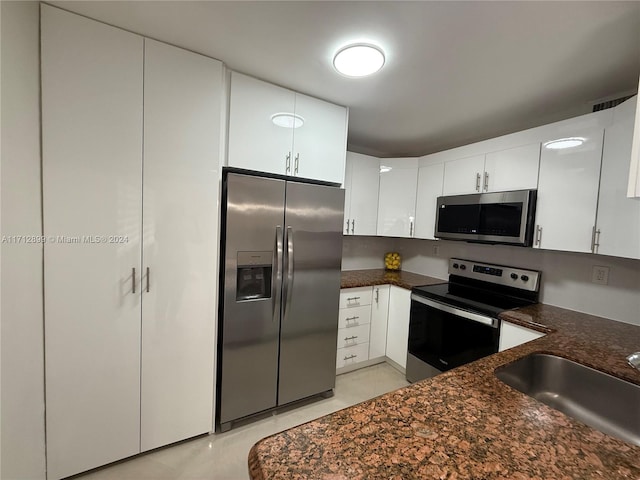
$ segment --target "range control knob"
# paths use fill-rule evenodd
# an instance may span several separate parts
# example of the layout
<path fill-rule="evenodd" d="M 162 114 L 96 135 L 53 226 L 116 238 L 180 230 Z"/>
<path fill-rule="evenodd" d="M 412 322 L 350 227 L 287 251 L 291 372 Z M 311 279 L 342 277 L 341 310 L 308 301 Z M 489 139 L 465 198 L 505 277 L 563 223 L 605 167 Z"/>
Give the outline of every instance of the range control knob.
<path fill-rule="evenodd" d="M 511 273 L 510 277 L 514 280 L 517 280 L 518 279 L 518 275 L 515 273 Z"/>
<path fill-rule="evenodd" d="M 530 278 L 526 275 L 523 275 L 520 277 L 522 281 L 527 282 L 529 279 Z"/>
<path fill-rule="evenodd" d="M 460 267 L 461 270 L 465 270 L 466 269 L 466 265 L 465 264 L 461 264 Z"/>
<path fill-rule="evenodd" d="M 454 269 L 458 269 L 459 267 L 460 266 L 456 263 L 454 263 L 453 266 Z"/>

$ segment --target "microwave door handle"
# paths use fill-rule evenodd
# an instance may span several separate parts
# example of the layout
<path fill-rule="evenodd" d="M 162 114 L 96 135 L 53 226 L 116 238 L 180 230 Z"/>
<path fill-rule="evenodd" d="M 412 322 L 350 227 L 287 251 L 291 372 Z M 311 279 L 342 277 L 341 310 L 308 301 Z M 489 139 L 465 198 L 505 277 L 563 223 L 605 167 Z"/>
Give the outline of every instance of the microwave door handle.
<path fill-rule="evenodd" d="M 418 302 L 441 311 L 477 322 L 494 328 L 498 328 L 498 320 L 493 318 L 471 312 L 437 302 L 414 295 L 412 295 L 411 299 Z"/>

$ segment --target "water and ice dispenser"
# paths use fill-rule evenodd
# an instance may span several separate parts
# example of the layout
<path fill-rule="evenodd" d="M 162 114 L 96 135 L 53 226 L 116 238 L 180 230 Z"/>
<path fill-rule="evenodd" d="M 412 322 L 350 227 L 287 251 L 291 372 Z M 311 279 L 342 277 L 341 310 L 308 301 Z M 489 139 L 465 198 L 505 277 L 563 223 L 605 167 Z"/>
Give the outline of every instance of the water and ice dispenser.
<path fill-rule="evenodd" d="M 273 251 L 250 251 L 250 252 L 237 252 L 237 270 L 236 274 L 237 278 L 236 301 L 244 301 L 271 298 L 271 290 Z"/>

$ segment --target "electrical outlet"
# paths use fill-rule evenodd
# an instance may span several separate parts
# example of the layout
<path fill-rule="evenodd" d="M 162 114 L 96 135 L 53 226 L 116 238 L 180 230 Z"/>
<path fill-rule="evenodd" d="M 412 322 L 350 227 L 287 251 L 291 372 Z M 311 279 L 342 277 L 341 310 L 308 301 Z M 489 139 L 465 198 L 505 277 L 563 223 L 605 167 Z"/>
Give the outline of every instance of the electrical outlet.
<path fill-rule="evenodd" d="M 609 267 L 601 266 L 593 266 L 592 275 L 592 283 L 604 285 L 608 285 L 609 273 Z"/>

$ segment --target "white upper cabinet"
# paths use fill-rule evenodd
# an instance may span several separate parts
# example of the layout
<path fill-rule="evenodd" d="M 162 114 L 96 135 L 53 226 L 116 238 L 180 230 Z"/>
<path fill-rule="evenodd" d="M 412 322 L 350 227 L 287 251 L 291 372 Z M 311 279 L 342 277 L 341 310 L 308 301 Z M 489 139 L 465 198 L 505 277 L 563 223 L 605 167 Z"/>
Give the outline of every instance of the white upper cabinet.
<path fill-rule="evenodd" d="M 485 155 L 479 155 L 450 161 L 445 163 L 444 176 L 443 195 L 453 195 L 479 193 L 482 187 L 482 180 L 484 169 Z"/>
<path fill-rule="evenodd" d="M 345 234 L 356 235 L 376 235 L 377 231 L 378 204 L 379 162 L 378 158 L 351 152 L 347 152 L 347 164 L 345 180 Z"/>
<path fill-rule="evenodd" d="M 533 189 L 537 188 L 540 153 L 540 144 L 536 143 L 486 154 L 482 182 L 482 192 L 494 192 L 516 190 Z"/>
<path fill-rule="evenodd" d="M 580 252 L 592 252 L 592 242 L 594 234 L 603 139 L 603 127 L 595 121 L 591 122 L 587 119 L 573 124 L 566 124 L 546 141 L 551 141 L 563 138 L 578 137 L 584 140 L 583 144 L 572 148 L 552 149 L 543 145 L 541 152 L 536 218 L 536 232 L 534 242 L 534 247 L 547 249 Z"/>
<path fill-rule="evenodd" d="M 419 168 L 418 179 L 416 204 L 415 237 L 425 239 L 434 239 L 436 214 L 436 206 L 437 198 L 442 195 L 444 169 L 445 167 L 443 163 L 424 166 Z"/>
<path fill-rule="evenodd" d="M 626 197 L 628 175 L 634 129 L 634 118 L 637 100 L 637 96 L 615 107 L 613 124 L 605 130 L 600 186 L 597 216 L 597 230 L 595 240 L 595 253 L 631 258 L 640 258 L 640 199 Z"/>
<path fill-rule="evenodd" d="M 393 159 L 385 158 L 380 160 L 380 172 L 378 209 L 377 234 L 381 236 L 398 237 L 413 237 L 415 233 L 415 214 L 418 168 L 418 158 L 401 158 Z"/>
<path fill-rule="evenodd" d="M 231 79 L 228 155 L 229 166 L 271 173 L 309 178 L 342 184 L 344 180 L 347 130 L 347 112 L 345 108 L 285 89 L 232 71 Z"/>
<path fill-rule="evenodd" d="M 540 143 L 535 143 L 446 162 L 445 168 L 443 194 L 450 195 L 529 189 L 536 189 L 538 181 L 538 173 L 540 154 Z"/>
<path fill-rule="evenodd" d="M 347 131 L 347 116 L 345 108 L 316 99 L 296 92 L 295 97 L 295 114 L 305 121 L 302 126 L 293 130 L 293 174 L 300 177 L 318 179 L 342 184 L 344 180 Z"/>
<path fill-rule="evenodd" d="M 143 37 L 43 4 L 41 8 L 42 76 L 43 194 L 44 235 L 70 238 L 68 242 L 47 242 L 44 246 L 46 381 L 47 478 L 51 480 L 62 478 L 139 453 L 140 431 L 141 246 L 142 204 Z M 81 240 L 86 236 L 105 237 L 107 242 L 95 243 Z"/>

